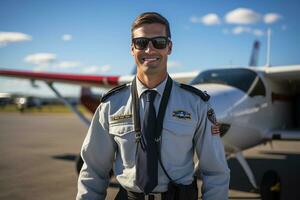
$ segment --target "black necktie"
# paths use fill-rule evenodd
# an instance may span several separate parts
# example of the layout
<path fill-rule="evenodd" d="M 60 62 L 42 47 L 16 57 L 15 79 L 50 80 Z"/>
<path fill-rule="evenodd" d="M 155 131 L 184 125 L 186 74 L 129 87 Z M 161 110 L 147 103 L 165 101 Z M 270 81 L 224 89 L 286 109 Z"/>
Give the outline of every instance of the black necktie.
<path fill-rule="evenodd" d="M 137 150 L 136 177 L 136 184 L 145 194 L 149 194 L 157 185 L 158 181 L 158 157 L 156 144 L 155 140 L 155 136 L 156 116 L 154 105 L 154 100 L 156 95 L 156 91 L 151 90 L 147 90 L 145 93 L 146 98 L 145 105 L 145 109 L 143 125 L 141 140 Z"/>

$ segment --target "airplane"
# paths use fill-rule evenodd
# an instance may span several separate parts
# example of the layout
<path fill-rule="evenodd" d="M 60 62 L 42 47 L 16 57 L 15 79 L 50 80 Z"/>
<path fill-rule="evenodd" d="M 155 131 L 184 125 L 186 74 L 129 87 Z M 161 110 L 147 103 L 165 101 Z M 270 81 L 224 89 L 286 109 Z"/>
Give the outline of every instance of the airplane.
<path fill-rule="evenodd" d="M 275 171 L 267 171 L 263 177 L 259 187 L 250 167 L 242 153 L 245 150 L 273 140 L 300 140 L 300 65 L 282 66 L 257 66 L 257 55 L 259 44 L 255 43 L 253 49 L 249 67 L 239 67 L 212 69 L 199 72 L 194 72 L 170 74 L 173 79 L 182 83 L 187 83 L 208 93 L 211 97 L 210 102 L 215 111 L 220 127 L 220 134 L 224 145 L 227 158 L 235 156 L 245 172 L 253 188 L 260 191 L 262 199 L 273 199 L 269 197 L 280 194 L 280 178 Z M 99 104 L 100 98 L 92 93 L 89 87 L 97 87 L 110 88 L 130 82 L 135 75 L 121 76 L 107 76 L 63 74 L 0 69 L 0 76 L 30 79 L 33 83 L 36 80 L 44 81 L 57 96 L 89 127 L 90 121 L 63 97 L 53 84 L 55 82 L 79 85 L 83 86 L 81 90 L 81 103 L 93 114 Z M 76 164 L 79 171 L 83 161 L 79 158 Z"/>

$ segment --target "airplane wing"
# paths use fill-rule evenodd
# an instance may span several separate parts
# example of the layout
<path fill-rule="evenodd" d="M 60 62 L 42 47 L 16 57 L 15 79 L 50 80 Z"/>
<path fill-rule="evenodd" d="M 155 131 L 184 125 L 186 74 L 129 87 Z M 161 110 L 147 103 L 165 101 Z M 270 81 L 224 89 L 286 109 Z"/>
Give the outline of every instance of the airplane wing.
<path fill-rule="evenodd" d="M 267 134 L 267 138 L 265 139 L 272 140 L 279 140 L 296 141 L 300 141 L 300 130 L 273 130 Z"/>
<path fill-rule="evenodd" d="M 282 80 L 293 81 L 300 81 L 300 65 L 293 65 L 289 66 L 272 67 L 268 67 L 264 68 L 265 70 L 265 74 L 268 78 L 280 81 Z"/>
<path fill-rule="evenodd" d="M 0 76 L 28 79 L 33 81 L 38 80 L 44 81 L 50 83 L 55 83 L 53 82 L 62 83 L 72 84 L 90 87 L 98 87 L 109 88 L 124 84 L 129 82 L 133 79 L 134 75 L 124 76 L 111 76 L 91 75 L 69 74 L 63 73 L 59 73 L 37 72 L 30 71 L 12 70 L 0 69 Z M 198 72 L 191 72 L 187 73 L 183 73 L 169 74 L 175 80 L 182 83 L 187 83 L 191 81 L 191 80 L 198 75 Z"/>
<path fill-rule="evenodd" d="M 1 69 L 0 72 L 0 76 L 12 77 L 17 78 L 21 78 L 30 80 L 34 81 L 35 80 L 39 80 L 44 81 L 50 83 L 56 82 L 61 83 L 65 83 L 79 85 L 91 87 L 92 86 L 96 86 L 111 87 L 115 86 L 120 85 L 119 81 L 120 77 L 116 76 L 107 76 L 87 75 L 71 74 L 59 73 L 37 72 L 29 71 L 11 70 L 7 70 Z"/>

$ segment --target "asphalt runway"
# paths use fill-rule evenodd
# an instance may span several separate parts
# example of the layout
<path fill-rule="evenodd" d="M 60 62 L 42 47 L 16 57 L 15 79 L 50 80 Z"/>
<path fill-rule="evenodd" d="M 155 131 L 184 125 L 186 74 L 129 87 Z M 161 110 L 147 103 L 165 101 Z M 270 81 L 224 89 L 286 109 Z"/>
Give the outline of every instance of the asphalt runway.
<path fill-rule="evenodd" d="M 75 170 L 75 161 L 88 128 L 72 114 L 33 114 L 27 113 L 23 114 L 15 113 L 0 113 L 0 192 L 0 199 L 29 200 L 38 200 L 42 199 L 53 200 L 58 200 L 75 199 L 77 188 L 77 176 Z M 273 149 L 268 145 L 262 145 L 244 152 L 247 159 L 255 174 L 256 179 L 260 181 L 264 172 L 269 169 L 273 169 L 277 171 L 281 177 L 282 181 L 282 199 L 293 200 L 300 199 L 300 195 L 298 191 L 300 178 L 300 142 L 273 142 Z M 260 199 L 259 194 L 253 191 L 249 182 L 245 174 L 236 160 L 234 158 L 227 160 L 231 170 L 230 199 Z M 114 179 L 108 189 L 107 199 L 113 199 L 116 194 L 118 186 Z"/>

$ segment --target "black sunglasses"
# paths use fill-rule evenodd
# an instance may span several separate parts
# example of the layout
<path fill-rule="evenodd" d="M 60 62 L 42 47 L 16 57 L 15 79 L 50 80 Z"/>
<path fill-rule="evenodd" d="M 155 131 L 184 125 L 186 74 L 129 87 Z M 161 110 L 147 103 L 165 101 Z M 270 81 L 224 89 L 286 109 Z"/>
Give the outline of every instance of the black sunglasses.
<path fill-rule="evenodd" d="M 167 45 L 169 42 L 170 41 L 168 37 L 160 36 L 156 37 L 150 38 L 143 37 L 133 38 L 132 41 L 133 44 L 136 49 L 140 50 L 144 50 L 148 47 L 149 41 L 151 41 L 153 46 L 157 49 L 163 49 L 167 47 Z"/>

